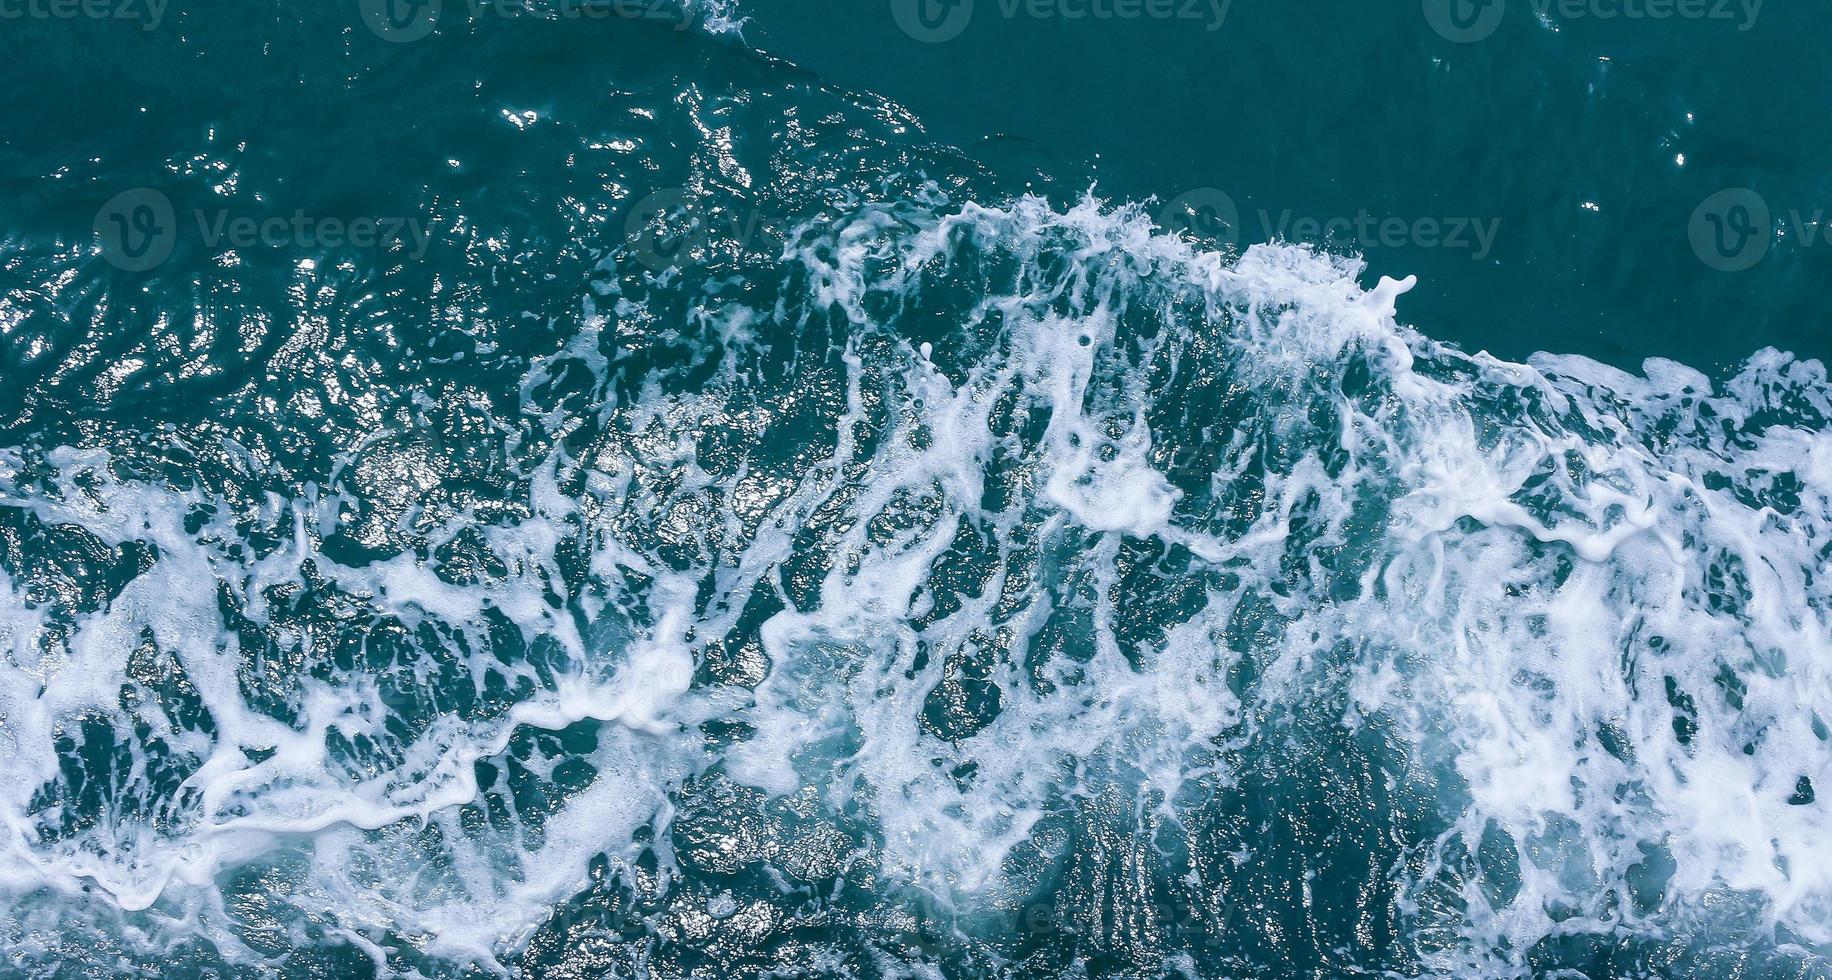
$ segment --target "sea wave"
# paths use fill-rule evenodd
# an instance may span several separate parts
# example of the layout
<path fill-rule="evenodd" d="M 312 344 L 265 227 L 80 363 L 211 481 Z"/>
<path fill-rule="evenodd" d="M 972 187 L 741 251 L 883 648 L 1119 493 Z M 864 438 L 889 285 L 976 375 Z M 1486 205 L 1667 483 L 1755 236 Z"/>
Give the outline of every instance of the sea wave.
<path fill-rule="evenodd" d="M 41 937 L 86 920 L 114 957 L 178 948 L 229 966 L 271 965 L 302 940 L 341 944 L 379 972 L 435 974 L 462 963 L 505 972 L 535 953 L 612 968 L 725 935 L 734 961 L 818 974 L 828 957 L 884 971 L 1096 964 L 1148 973 L 1249 976 L 1267 949 L 1338 971 L 1504 977 L 1606 957 L 1687 966 L 1822 969 L 1832 869 L 1822 858 L 1829 712 L 1825 566 L 1832 518 L 1831 392 L 1822 365 L 1766 350 L 1720 382 L 1667 360 L 1630 372 L 1552 354 L 1518 365 L 1441 344 L 1395 321 L 1411 280 L 1363 286 L 1359 261 L 1291 245 L 1219 253 L 1158 229 L 1145 206 L 1021 197 L 982 204 L 920 182 L 911 194 L 830 207 L 736 270 L 607 254 L 578 332 L 524 368 L 512 413 L 473 404 L 467 429 L 382 432 L 341 454 L 325 479 L 291 481 L 230 437 L 199 445 L 173 433 L 8 449 L 0 459 L 0 735 L 15 777 L 3 794 L 7 942 L 29 965 L 71 954 Z M 842 929 L 855 948 L 807 938 L 812 923 Z"/>

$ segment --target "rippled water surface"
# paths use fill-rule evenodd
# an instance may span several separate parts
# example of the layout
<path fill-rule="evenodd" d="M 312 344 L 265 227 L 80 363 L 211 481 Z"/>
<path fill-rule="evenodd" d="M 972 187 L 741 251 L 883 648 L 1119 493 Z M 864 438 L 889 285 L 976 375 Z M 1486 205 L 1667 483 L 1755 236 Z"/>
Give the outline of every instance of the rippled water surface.
<path fill-rule="evenodd" d="M 1777 8 L 1758 24 L 1618 22 L 1619 36 L 1510 5 L 1492 38 L 1457 44 L 1420 13 L 1302 17 L 1237 0 L 1227 25 L 1120 22 L 1109 55 L 1149 78 L 1228 79 L 1124 108 L 1080 26 L 984 1 L 956 37 L 923 39 L 902 11 L 714 6 L 400 7 L 175 1 L 100 15 L 0 17 L 6 116 L 0 163 L 0 973 L 21 977 L 1832 977 L 1832 580 L 1832 399 L 1816 312 L 1818 253 L 1790 217 L 1816 190 L 1820 120 L 1779 137 L 1759 113 L 1688 136 L 1684 119 L 1762 92 L 1721 63 L 1685 76 L 1672 51 L 1731 51 L 1826 18 Z M 1516 71 L 1551 80 L 1526 129 L 1450 108 L 1443 73 L 1483 86 Z M 1262 234 L 1259 211 L 1402 219 L 1395 240 Z M 1395 97 L 1358 124 L 1284 82 L 1381 85 Z M 1687 229 L 1735 234 L 1759 200 L 1776 226 L 1750 270 Z M 1533 184 L 1522 175 L 1583 141 L 1602 166 Z M 1450 220 L 1495 223 L 1481 260 L 1443 240 Z M 1442 132 L 1407 169 L 1388 143 L 1397 123 Z M 1042 97 L 1001 75 L 1029 62 L 1058 94 Z M 1811 97 L 1810 66 L 1768 91 Z M 1040 69 L 1035 38 L 1076 37 Z M 1167 97 L 1200 106 L 1166 129 Z"/>

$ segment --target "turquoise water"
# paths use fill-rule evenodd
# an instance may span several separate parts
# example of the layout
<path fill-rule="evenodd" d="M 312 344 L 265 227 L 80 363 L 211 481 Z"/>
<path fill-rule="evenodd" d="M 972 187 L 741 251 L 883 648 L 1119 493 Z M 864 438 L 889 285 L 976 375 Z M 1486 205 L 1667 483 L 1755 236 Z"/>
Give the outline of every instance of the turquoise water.
<path fill-rule="evenodd" d="M 19 977 L 1815 977 L 1832 975 L 1832 865 L 1824 858 L 1832 745 L 1832 399 L 1817 308 L 1822 266 L 1824 12 L 1798 4 L 1469 2 L 1372 4 L 935 2 L 874 5 L 295 5 L 1 5 L 0 464 L 0 972 Z"/>

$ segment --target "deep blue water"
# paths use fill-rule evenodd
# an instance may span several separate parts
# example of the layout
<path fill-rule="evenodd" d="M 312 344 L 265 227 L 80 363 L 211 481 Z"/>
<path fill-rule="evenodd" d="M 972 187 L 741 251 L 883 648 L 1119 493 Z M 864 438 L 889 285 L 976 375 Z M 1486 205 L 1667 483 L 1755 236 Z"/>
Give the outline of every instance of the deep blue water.
<path fill-rule="evenodd" d="M 1816 4 L 1712 0 L 932 0 L 551 4 L 15 0 L 0 19 L 0 975 L 26 977 L 1818 977 L 1831 975 L 1832 595 L 1832 391 L 1823 366 L 1829 12 Z"/>

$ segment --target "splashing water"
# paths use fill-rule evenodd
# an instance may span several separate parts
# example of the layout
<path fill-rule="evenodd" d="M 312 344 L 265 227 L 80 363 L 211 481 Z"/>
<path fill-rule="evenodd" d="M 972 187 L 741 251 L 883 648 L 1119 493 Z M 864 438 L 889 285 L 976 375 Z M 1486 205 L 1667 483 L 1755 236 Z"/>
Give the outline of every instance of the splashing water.
<path fill-rule="evenodd" d="M 1395 323 L 1411 280 L 1363 288 L 1359 261 L 1288 245 L 1223 255 L 1160 232 L 1139 206 L 990 196 L 912 170 L 836 197 L 776 187 L 801 216 L 766 253 L 730 254 L 713 235 L 659 265 L 622 246 L 601 255 L 575 319 L 553 318 L 520 348 L 472 344 L 472 385 L 389 375 L 354 326 L 310 315 L 361 288 L 326 265 L 299 273 L 284 361 L 314 385 L 247 392 L 248 418 L 157 427 L 45 425 L 0 453 L 0 752 L 6 760 L 0 934 L 19 974 L 376 975 L 1241 976 L 1826 975 L 1832 866 L 1823 856 L 1831 694 L 1824 572 L 1832 545 L 1832 389 L 1820 364 L 1765 350 L 1721 382 L 1659 359 L 1636 376 L 1577 357 L 1473 357 Z M 739 208 L 749 176 L 707 105 L 675 101 L 705 137 L 694 207 Z"/>

